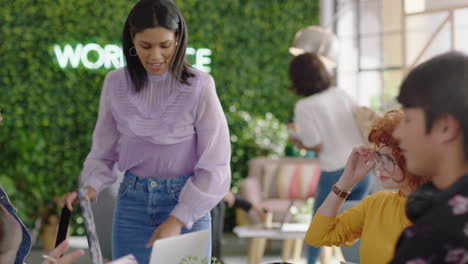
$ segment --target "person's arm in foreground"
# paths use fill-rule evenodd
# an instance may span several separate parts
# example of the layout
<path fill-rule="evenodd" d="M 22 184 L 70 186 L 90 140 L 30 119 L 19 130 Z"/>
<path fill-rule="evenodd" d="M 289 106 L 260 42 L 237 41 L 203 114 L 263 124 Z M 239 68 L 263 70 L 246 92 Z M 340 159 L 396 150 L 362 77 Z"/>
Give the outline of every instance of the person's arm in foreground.
<path fill-rule="evenodd" d="M 62 256 L 64 252 L 68 249 L 69 245 L 67 240 L 65 240 L 54 249 L 47 255 L 43 256 L 46 260 L 43 261 L 42 264 L 55 264 L 53 263 L 62 264 L 70 264 L 84 255 L 84 251 L 82 249 L 76 250 L 66 255 Z"/>

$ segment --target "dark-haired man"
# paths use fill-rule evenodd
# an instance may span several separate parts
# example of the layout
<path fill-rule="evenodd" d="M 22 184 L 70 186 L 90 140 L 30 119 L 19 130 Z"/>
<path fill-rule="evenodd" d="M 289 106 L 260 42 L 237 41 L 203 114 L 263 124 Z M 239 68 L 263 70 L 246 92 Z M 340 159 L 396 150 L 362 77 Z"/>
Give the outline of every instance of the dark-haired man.
<path fill-rule="evenodd" d="M 449 52 L 433 58 L 413 69 L 403 81 L 397 100 L 402 104 L 406 116 L 394 132 L 394 137 L 400 140 L 400 146 L 403 150 L 407 163 L 408 170 L 414 174 L 427 176 L 431 182 L 422 186 L 409 197 L 406 209 L 408 217 L 415 223 L 403 231 L 397 246 L 394 258 L 391 263 L 468 263 L 468 56 L 458 52 Z"/>

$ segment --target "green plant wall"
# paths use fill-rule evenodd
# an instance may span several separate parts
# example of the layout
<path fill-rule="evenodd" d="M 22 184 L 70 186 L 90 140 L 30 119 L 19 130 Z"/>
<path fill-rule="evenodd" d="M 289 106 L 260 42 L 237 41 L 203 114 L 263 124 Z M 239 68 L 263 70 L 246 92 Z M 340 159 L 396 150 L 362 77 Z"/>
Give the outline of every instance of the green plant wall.
<path fill-rule="evenodd" d="M 96 120 L 100 90 L 105 74 L 112 69 L 89 70 L 84 67 L 61 69 L 54 55 L 53 47 L 55 43 L 62 45 L 82 43 L 115 44 L 120 45 L 121 30 L 128 12 L 136 1 L 122 0 L 0 0 L 0 107 L 5 119 L 0 125 L 0 183 L 7 189 L 21 216 L 30 227 L 35 218 L 50 210 L 56 210 L 53 198 L 77 187 L 77 181 L 83 161 L 90 147 L 92 133 Z M 284 144 L 286 137 L 267 133 L 264 137 L 270 137 L 271 148 L 258 148 L 254 138 L 245 135 L 249 121 L 241 117 L 240 110 L 257 119 L 269 120 L 272 130 L 277 129 L 283 121 L 290 119 L 295 99 L 287 90 L 288 85 L 287 70 L 290 57 L 288 48 L 296 31 L 304 26 L 318 23 L 318 0 L 180 0 L 176 1 L 183 13 L 189 27 L 189 44 L 194 47 L 212 49 L 211 73 L 216 81 L 218 94 L 228 118 L 233 141 L 233 187 L 237 186 L 240 179 L 246 176 L 247 160 L 256 155 L 267 155 L 273 153 L 276 145 Z"/>

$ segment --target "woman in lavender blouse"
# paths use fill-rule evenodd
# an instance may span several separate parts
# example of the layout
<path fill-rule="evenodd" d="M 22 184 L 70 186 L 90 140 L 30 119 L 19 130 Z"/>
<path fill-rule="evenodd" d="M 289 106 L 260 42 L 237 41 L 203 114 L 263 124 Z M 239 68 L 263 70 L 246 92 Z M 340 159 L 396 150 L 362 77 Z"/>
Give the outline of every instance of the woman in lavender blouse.
<path fill-rule="evenodd" d="M 128 65 L 107 74 L 101 94 L 98 118 L 94 132 L 91 150 L 85 161 L 80 178 L 80 185 L 88 188 L 88 199 L 95 200 L 98 192 L 116 182 L 113 166 L 126 173 L 120 187 L 113 222 L 113 259 L 132 253 L 137 257 L 139 263 L 149 263 L 150 247 L 155 240 L 194 231 L 210 228 L 211 221 L 209 212 L 223 197 L 230 187 L 230 143 L 227 122 L 217 95 L 213 78 L 208 74 L 194 69 L 187 64 L 185 57 L 188 36 L 185 22 L 179 10 L 171 0 L 144 0 L 138 2 L 130 12 L 123 30 L 123 51 Z M 72 202 L 76 200 L 76 192 L 68 192 L 61 204 L 71 209 Z"/>

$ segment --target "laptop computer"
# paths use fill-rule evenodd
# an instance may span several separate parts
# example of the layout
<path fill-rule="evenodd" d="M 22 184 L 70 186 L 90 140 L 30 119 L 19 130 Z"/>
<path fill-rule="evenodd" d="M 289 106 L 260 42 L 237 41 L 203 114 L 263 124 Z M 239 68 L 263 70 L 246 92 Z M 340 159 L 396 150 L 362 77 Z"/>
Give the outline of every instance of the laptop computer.
<path fill-rule="evenodd" d="M 211 260 L 208 260 L 207 255 L 209 251 L 210 230 L 208 229 L 193 232 L 163 239 L 156 240 L 153 245 L 149 264 L 174 263 L 211 263 Z"/>
<path fill-rule="evenodd" d="M 291 207 L 294 205 L 295 201 L 296 200 L 291 200 L 285 213 L 282 219 L 279 223 L 274 223 L 270 222 L 272 221 L 271 217 L 267 222 L 268 223 L 264 223 L 263 226 L 268 229 L 277 229 L 282 230 L 285 225 L 286 224 L 287 224 L 291 216 Z"/>

